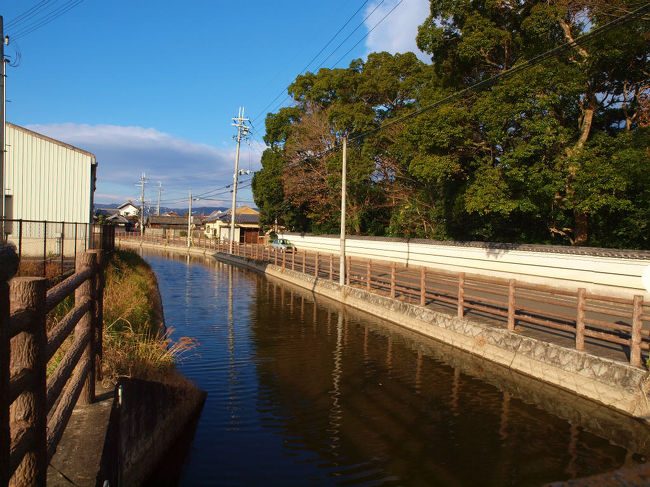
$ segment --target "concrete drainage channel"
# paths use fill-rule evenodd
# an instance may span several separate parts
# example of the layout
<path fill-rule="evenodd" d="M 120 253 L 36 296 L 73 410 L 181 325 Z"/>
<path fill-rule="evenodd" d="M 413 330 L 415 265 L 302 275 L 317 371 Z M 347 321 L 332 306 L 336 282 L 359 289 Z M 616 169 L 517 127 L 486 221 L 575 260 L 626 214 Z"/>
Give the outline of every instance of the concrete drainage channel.
<path fill-rule="evenodd" d="M 573 393 L 619 411 L 650 424 L 649 374 L 646 370 L 617 361 L 561 346 L 500 328 L 439 312 L 430 309 L 349 286 L 340 287 L 337 283 L 270 264 L 261 263 L 251 259 L 218 252 L 208 249 L 183 249 L 148 243 L 121 241 L 120 245 L 127 247 L 143 247 L 161 250 L 211 256 L 221 261 L 244 267 L 282 279 L 334 300 L 392 322 L 410 330 L 466 351 L 490 361 Z"/>

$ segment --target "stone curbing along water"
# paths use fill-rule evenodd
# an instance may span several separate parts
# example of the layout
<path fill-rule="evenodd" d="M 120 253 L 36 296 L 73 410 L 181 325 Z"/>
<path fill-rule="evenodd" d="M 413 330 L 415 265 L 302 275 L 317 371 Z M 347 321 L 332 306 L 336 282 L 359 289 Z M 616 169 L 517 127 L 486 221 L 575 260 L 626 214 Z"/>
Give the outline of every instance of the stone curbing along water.
<path fill-rule="evenodd" d="M 644 421 L 650 424 L 650 400 L 648 396 L 650 381 L 646 370 L 583 352 L 570 349 L 478 322 L 452 316 L 415 305 L 348 286 L 341 288 L 336 283 L 268 264 L 259 263 L 247 258 L 221 253 L 215 253 L 209 249 L 187 249 L 188 253 L 200 255 L 212 255 L 218 260 L 242 266 L 286 280 L 317 293 L 463 350 L 526 375 L 556 386 Z M 164 250 L 180 250 L 174 248 L 156 244 L 121 242 L 130 246 L 142 246 Z"/>

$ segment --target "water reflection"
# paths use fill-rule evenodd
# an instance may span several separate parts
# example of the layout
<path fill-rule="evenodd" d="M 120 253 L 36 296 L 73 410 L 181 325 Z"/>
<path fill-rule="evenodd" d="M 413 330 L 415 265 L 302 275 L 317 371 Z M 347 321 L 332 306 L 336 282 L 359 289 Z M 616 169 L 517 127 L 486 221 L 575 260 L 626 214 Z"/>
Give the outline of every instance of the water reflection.
<path fill-rule="evenodd" d="M 185 485 L 339 485 L 539 485 L 545 482 L 597 473 L 635 462 L 648 453 L 648 429 L 630 418 L 404 330 L 314 295 L 300 288 L 210 260 L 184 259 L 180 262 L 146 254 L 160 280 L 167 320 L 183 335 L 196 336 L 201 343 L 200 356 L 180 366 L 182 371 L 210 393 L 181 483 Z M 184 295 L 181 310 L 175 296 Z"/>

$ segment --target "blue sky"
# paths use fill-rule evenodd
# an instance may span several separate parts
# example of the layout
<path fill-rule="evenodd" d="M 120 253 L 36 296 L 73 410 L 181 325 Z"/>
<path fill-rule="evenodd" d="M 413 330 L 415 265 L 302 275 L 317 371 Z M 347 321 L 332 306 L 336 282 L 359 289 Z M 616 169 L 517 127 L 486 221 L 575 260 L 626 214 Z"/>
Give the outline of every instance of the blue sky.
<path fill-rule="evenodd" d="M 7 70 L 7 120 L 95 153 L 100 165 L 96 199 L 100 204 L 139 198 L 139 188 L 135 186 L 142 172 L 148 177 L 146 200 L 156 203 L 159 181 L 163 188 L 163 203 L 175 207 L 184 207 L 190 188 L 197 195 L 232 183 L 235 147 L 235 128 L 230 125 L 241 105 L 254 123 L 254 132 L 249 144 L 242 145 L 240 168 L 258 170 L 266 112 L 276 110 L 285 98 L 286 87 L 356 10 L 363 7 L 343 31 L 311 66 L 311 71 L 360 24 L 364 23 L 325 63 L 324 67 L 346 66 L 353 60 L 374 51 L 404 52 L 415 49 L 416 28 L 428 16 L 429 0 L 309 1 L 288 0 L 236 2 L 193 0 L 187 2 L 115 0 L 111 1 L 86 0 L 32 33 L 25 33 L 32 23 L 75 0 L 3 0 L 0 11 L 12 41 L 5 53 L 15 59 L 20 54 L 20 64 Z M 213 200 L 204 200 L 194 205 L 231 205 L 227 188 Z M 41 3 L 44 8 L 31 19 L 11 24 L 20 14 Z M 252 194 L 244 182 L 237 198 L 244 204 L 252 203 Z M 348 54 L 343 55 L 397 5 L 393 12 Z M 282 91 L 282 96 L 265 112 L 264 108 Z"/>

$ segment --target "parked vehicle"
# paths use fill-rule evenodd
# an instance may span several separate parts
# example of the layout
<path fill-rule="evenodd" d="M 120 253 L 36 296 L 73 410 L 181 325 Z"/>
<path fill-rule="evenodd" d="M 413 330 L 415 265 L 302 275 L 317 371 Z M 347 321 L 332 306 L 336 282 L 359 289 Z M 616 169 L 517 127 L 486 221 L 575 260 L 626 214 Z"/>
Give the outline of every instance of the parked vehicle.
<path fill-rule="evenodd" d="M 271 247 L 275 250 L 282 252 L 295 252 L 296 248 L 289 240 L 285 239 L 275 239 L 272 243 Z"/>

